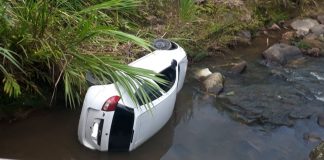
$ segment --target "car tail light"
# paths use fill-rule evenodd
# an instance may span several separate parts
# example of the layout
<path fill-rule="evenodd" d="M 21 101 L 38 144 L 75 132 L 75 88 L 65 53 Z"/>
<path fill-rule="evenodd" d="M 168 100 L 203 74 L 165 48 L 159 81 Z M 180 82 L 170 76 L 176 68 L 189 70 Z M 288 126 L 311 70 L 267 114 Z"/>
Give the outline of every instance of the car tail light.
<path fill-rule="evenodd" d="M 118 96 L 113 96 L 109 98 L 108 98 L 104 104 L 102 108 L 103 111 L 113 111 L 115 110 L 119 100 L 120 100 L 120 97 Z"/>

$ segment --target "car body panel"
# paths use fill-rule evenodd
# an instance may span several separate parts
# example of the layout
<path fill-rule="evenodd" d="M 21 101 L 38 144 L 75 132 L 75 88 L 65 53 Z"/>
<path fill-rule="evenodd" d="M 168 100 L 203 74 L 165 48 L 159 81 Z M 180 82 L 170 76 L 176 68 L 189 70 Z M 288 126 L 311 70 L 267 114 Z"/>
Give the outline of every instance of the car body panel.
<path fill-rule="evenodd" d="M 110 151 L 115 149 L 111 146 L 116 146 L 117 150 L 125 150 L 129 151 L 133 150 L 139 146 L 161 129 L 170 118 L 174 108 L 177 93 L 179 92 L 183 85 L 186 73 L 188 60 L 185 52 L 179 45 L 171 50 L 157 50 L 129 64 L 130 66 L 153 70 L 156 72 L 163 72 L 167 70 L 169 75 L 174 82 L 172 86 L 165 91 L 161 91 L 161 96 L 152 101 L 151 105 L 142 105 L 137 107 L 125 90 L 121 87 L 119 87 L 120 93 L 115 86 L 119 84 L 97 85 L 90 86 L 86 93 L 79 121 L 78 134 L 79 141 L 88 148 L 101 151 Z M 108 98 L 116 95 L 121 97 L 121 99 L 118 103 L 118 109 L 114 111 L 102 111 L 101 108 Z M 124 116 L 127 115 L 134 118 L 128 118 L 128 122 L 119 122 L 115 119 L 122 119 L 123 118 L 116 118 L 120 116 Z M 116 139 L 121 138 L 123 135 L 127 140 L 123 139 L 119 141 L 125 143 L 124 145 L 120 145 Z M 127 126 L 128 128 L 119 127 L 116 123 L 120 125 Z M 130 134 L 131 130 L 131 125 L 133 128 L 132 134 Z M 110 139 L 110 135 L 113 135 L 114 139 Z M 129 146 L 124 149 L 120 146 Z M 111 133 L 113 132 L 119 132 L 121 133 Z M 127 134 L 122 133 L 121 132 L 127 132 Z"/>

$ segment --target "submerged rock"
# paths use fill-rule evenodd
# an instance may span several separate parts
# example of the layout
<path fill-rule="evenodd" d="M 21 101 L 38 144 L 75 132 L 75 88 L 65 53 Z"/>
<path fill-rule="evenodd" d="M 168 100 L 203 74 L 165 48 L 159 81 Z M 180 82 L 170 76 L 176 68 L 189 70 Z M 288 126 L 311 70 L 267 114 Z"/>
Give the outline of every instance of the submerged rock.
<path fill-rule="evenodd" d="M 324 105 L 320 102 L 307 99 L 313 94 L 309 93 L 308 90 L 303 91 L 301 88 L 293 87 L 289 85 L 288 86 L 289 82 L 284 82 L 280 84 L 276 83 L 260 82 L 253 82 L 256 83 L 262 83 L 260 84 L 251 84 L 247 86 L 242 86 L 238 87 L 235 85 L 231 86 L 230 81 L 226 89 L 235 92 L 235 95 L 225 97 L 221 98 L 217 101 L 218 105 L 222 107 L 222 109 L 230 111 L 231 114 L 236 115 L 240 115 L 240 120 L 245 119 L 244 122 L 250 122 L 260 124 L 280 125 L 291 126 L 299 119 L 305 119 L 310 117 L 320 109 Z M 268 82 L 280 81 L 277 79 L 272 79 Z"/>
<path fill-rule="evenodd" d="M 217 72 L 214 73 L 208 76 L 206 80 L 203 81 L 203 84 L 206 91 L 213 94 L 217 94 L 216 95 L 220 93 L 223 89 L 224 79 L 221 73 Z"/>
<path fill-rule="evenodd" d="M 285 44 L 278 44 L 279 43 L 272 45 L 272 46 L 262 53 L 265 59 L 267 64 L 275 64 L 284 65 L 288 63 L 290 61 L 301 57 L 302 55 L 302 53 L 300 49 L 294 46 L 289 45 Z"/>
<path fill-rule="evenodd" d="M 302 32 L 306 35 L 309 32 L 310 28 L 314 27 L 314 26 L 319 24 L 316 20 L 308 18 L 304 19 L 300 19 L 296 20 L 295 21 L 291 23 L 291 27 L 296 30 L 300 32 Z"/>
<path fill-rule="evenodd" d="M 309 156 L 310 159 L 313 160 L 323 160 L 324 158 L 324 142 L 322 141 L 317 147 L 312 150 Z"/>
<path fill-rule="evenodd" d="M 247 62 L 246 61 L 242 61 L 238 63 L 237 63 L 231 68 L 231 72 L 235 74 L 239 74 L 245 71 L 247 67 Z"/>
<path fill-rule="evenodd" d="M 194 70 L 194 75 L 195 79 L 200 80 L 201 80 L 207 77 L 213 73 L 207 68 L 203 68 L 205 69 L 199 69 L 195 71 Z"/>
<path fill-rule="evenodd" d="M 303 135 L 303 139 L 310 142 L 316 142 L 321 141 L 321 138 L 318 134 L 309 132 L 308 133 L 304 133 Z"/>

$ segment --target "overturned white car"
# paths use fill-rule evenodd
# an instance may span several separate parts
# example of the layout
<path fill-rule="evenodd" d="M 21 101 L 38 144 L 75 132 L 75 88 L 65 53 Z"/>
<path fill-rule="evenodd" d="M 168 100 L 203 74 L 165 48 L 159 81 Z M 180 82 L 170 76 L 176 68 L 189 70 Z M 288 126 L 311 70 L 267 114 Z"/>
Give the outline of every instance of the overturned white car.
<path fill-rule="evenodd" d="M 121 90 L 121 96 L 116 88 L 115 84 L 101 85 L 94 85 L 89 88 L 85 97 L 79 122 L 78 133 L 79 141 L 88 148 L 103 151 L 131 151 L 135 149 L 161 129 L 171 117 L 175 103 L 177 94 L 183 86 L 186 73 L 188 60 L 185 52 L 178 44 L 165 40 L 157 40 L 154 45 L 158 49 L 151 53 L 129 64 L 130 66 L 148 69 L 164 75 L 163 78 L 169 81 L 168 85 L 164 85 L 158 84 L 163 91 L 158 91 L 158 96 L 154 95 L 149 91 L 146 92 L 152 101 L 151 109 L 149 110 L 144 107 L 139 99 L 139 107 L 131 100 L 130 96 Z M 138 98 L 138 92 L 133 94 Z"/>

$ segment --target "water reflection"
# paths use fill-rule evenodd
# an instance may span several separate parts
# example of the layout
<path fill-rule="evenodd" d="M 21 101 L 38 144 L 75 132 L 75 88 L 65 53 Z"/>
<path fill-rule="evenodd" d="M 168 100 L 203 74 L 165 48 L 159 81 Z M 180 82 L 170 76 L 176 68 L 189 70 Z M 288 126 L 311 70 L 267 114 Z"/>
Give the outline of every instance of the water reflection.
<path fill-rule="evenodd" d="M 250 126 L 233 121 L 226 112 L 219 111 L 216 106 L 211 103 L 213 100 L 206 100 L 200 99 L 193 106 L 193 114 L 191 119 L 181 122 L 176 126 L 174 135 L 173 144 L 167 153 L 161 159 L 267 159 L 271 160 L 276 159 L 307 159 L 309 151 L 319 142 L 306 142 L 303 137 L 305 133 L 316 133 L 322 138 L 324 138 L 324 129 L 317 126 L 315 117 L 305 121 L 298 121 L 294 127 L 290 128 L 285 126 L 265 131 L 263 126 Z"/>
<path fill-rule="evenodd" d="M 77 128 L 79 113 L 71 111 L 59 110 L 49 112 L 43 111 L 32 117 L 26 120 L 12 124 L 6 124 L 2 123 L 0 126 L 0 158 L 7 158 L 34 159 L 138 159 L 270 159 L 306 159 L 310 151 L 319 141 L 312 142 L 306 141 L 303 137 L 305 133 L 316 133 L 320 138 L 324 139 L 324 129 L 319 127 L 316 123 L 316 117 L 311 117 L 310 119 L 298 121 L 293 127 L 278 127 L 274 129 L 268 130 L 261 126 L 249 126 L 233 120 L 229 117 L 228 112 L 220 110 L 217 101 L 212 97 L 207 98 L 198 93 L 192 87 L 189 82 L 185 84 L 183 91 L 179 95 L 174 113 L 171 119 L 161 131 L 133 152 L 129 153 L 108 153 L 88 150 L 80 144 L 77 139 Z"/>

